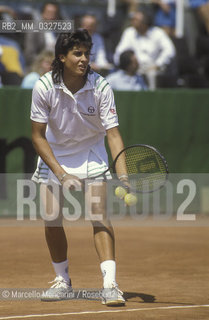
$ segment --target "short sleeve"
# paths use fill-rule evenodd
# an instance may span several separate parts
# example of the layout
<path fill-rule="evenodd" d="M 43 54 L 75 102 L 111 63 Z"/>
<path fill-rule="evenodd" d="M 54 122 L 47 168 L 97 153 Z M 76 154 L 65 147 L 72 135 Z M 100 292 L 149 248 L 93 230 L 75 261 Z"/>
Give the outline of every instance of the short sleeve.
<path fill-rule="evenodd" d="M 118 121 L 118 117 L 117 113 L 116 108 L 113 91 L 108 83 L 106 83 L 106 87 L 104 89 L 101 93 L 100 106 L 100 117 L 103 127 L 107 130 L 119 125 Z"/>
<path fill-rule="evenodd" d="M 50 108 L 47 102 L 47 91 L 43 88 L 41 82 L 39 81 L 41 80 L 37 81 L 33 89 L 32 94 L 31 113 L 30 118 L 32 119 L 31 120 L 42 123 L 47 123 L 48 121 L 49 114 L 50 110 Z"/>

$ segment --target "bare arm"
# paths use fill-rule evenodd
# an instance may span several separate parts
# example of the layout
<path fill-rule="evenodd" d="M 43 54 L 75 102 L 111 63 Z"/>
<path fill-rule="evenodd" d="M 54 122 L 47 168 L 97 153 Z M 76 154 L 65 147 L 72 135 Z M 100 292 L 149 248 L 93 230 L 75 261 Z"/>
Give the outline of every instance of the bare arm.
<path fill-rule="evenodd" d="M 124 144 L 122 138 L 118 129 L 118 127 L 115 127 L 108 130 L 107 131 L 107 139 L 109 147 L 111 152 L 112 158 L 114 160 L 120 151 L 124 148 Z M 122 176 L 127 175 L 127 170 L 125 160 L 125 155 L 120 157 L 116 164 L 116 170 L 118 177 Z"/>
<path fill-rule="evenodd" d="M 79 180 L 78 179 L 78 178 L 72 175 L 66 173 L 65 171 L 58 162 L 47 140 L 45 135 L 46 131 L 46 123 L 40 123 L 33 121 L 32 122 L 32 141 L 35 149 L 38 154 L 46 164 L 52 171 L 63 184 L 67 179 L 71 179 L 72 180 L 70 183 L 69 187 L 75 185 L 74 180 L 75 179 Z M 62 180 L 62 178 L 65 173 L 66 175 Z"/>
<path fill-rule="evenodd" d="M 61 176 L 65 173 L 64 169 L 60 166 L 54 155 L 52 150 L 45 136 L 46 128 L 46 123 L 37 123 L 39 122 L 32 121 L 32 141 L 35 149 L 38 154 L 57 177 Z"/>

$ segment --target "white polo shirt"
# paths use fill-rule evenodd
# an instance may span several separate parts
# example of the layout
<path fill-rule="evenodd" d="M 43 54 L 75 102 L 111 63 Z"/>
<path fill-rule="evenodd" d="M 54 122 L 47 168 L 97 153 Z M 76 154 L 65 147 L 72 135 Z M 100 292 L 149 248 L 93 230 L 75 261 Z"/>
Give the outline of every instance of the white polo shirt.
<path fill-rule="evenodd" d="M 55 155 L 60 156 L 74 154 L 89 149 L 95 145 L 104 145 L 104 137 L 108 129 L 118 126 L 118 119 L 112 90 L 106 80 L 98 74 L 92 71 L 88 76 L 86 83 L 79 91 L 74 94 L 66 87 L 63 81 L 59 84 L 54 84 L 52 80 L 52 74 L 49 72 L 42 76 L 36 83 L 33 89 L 31 111 L 31 119 L 36 122 L 47 123 L 46 137 Z"/>

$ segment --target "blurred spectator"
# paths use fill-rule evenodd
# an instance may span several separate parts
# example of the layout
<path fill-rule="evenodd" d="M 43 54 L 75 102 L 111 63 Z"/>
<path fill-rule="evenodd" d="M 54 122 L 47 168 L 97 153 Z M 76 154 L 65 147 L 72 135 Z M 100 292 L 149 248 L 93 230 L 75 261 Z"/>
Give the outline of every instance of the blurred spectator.
<path fill-rule="evenodd" d="M 13 8 L 5 5 L 0 5 L 0 20 L 3 20 L 7 22 L 12 22 L 15 20 L 21 20 L 22 18 L 19 11 L 17 11 Z M 6 34 L 2 32 L 1 34 L 10 39 L 12 39 L 18 43 L 21 49 L 22 51 L 23 49 L 23 40 L 24 36 L 23 33 L 13 33 L 11 32 Z"/>
<path fill-rule="evenodd" d="M 147 86 L 142 76 L 138 75 L 137 73 L 138 67 L 139 69 L 139 64 L 135 54 L 133 50 L 128 50 L 123 52 L 120 56 L 119 70 L 116 71 L 109 74 L 106 78 L 108 82 L 114 90 L 132 91 L 147 90 Z"/>
<path fill-rule="evenodd" d="M 114 57 L 114 60 L 117 66 L 118 65 L 119 59 L 120 54 L 126 50 L 132 49 L 135 53 L 139 62 L 139 73 L 146 75 L 148 81 L 149 87 L 152 90 L 156 88 L 156 78 L 157 74 L 167 74 L 165 73 L 173 74 L 177 73 L 177 69 L 175 61 L 175 48 L 173 43 L 164 30 L 158 27 L 153 27 L 151 19 L 147 12 L 140 10 L 133 14 L 132 22 L 132 26 L 125 29 L 123 33 L 120 41 L 116 49 Z"/>
<path fill-rule="evenodd" d="M 103 28 L 101 32 L 104 38 L 107 56 L 108 61 L 113 64 L 113 56 L 117 45 L 120 39 L 122 32 L 127 25 L 128 19 L 131 14 L 137 10 L 138 6 L 138 0 L 107 0 L 107 8 L 106 12 L 103 16 Z"/>
<path fill-rule="evenodd" d="M 24 49 L 25 47 L 24 52 L 26 60 L 26 63 L 28 67 L 32 64 L 34 60 L 36 55 L 40 53 L 43 50 L 48 50 L 53 52 L 56 40 L 56 36 L 57 35 L 52 32 L 33 32 L 29 33 L 26 33 L 25 38 Z M 57 20 L 61 19 L 60 15 L 60 11 L 59 4 L 55 2 L 45 2 L 41 10 L 41 19 L 44 20 Z"/>
<path fill-rule="evenodd" d="M 87 30 L 89 30 L 88 31 L 92 38 L 93 46 L 91 52 L 90 60 L 91 68 L 97 72 L 101 72 L 102 68 L 103 70 L 105 69 L 109 70 L 111 66 L 107 60 L 106 56 L 106 52 L 103 38 L 102 37 L 97 31 L 97 20 L 96 16 L 88 14 L 82 17 L 81 22 L 81 27 Z"/>
<path fill-rule="evenodd" d="M 25 71 L 25 62 L 23 54 L 19 45 L 16 41 L 13 40 L 8 38 L 9 37 L 0 36 L 1 57 L 0 64 L 0 68 L 2 83 L 4 85 L 20 85 Z"/>
<path fill-rule="evenodd" d="M 54 58 L 54 54 L 50 51 L 43 51 L 37 56 L 32 66 L 31 71 L 31 72 L 26 75 L 23 80 L 21 86 L 23 88 L 33 88 L 34 85 L 37 80 L 43 75 L 47 72 L 51 70 L 51 65 Z"/>
<path fill-rule="evenodd" d="M 157 26 L 161 27 L 168 35 L 172 37 L 175 36 L 176 13 L 176 1 L 174 0 L 152 0 L 152 3 L 157 6 L 154 19 L 154 25 Z"/>
<path fill-rule="evenodd" d="M 209 0 L 189 0 L 190 7 L 196 10 L 197 13 L 202 23 L 203 23 L 207 33 L 209 36 Z"/>
<path fill-rule="evenodd" d="M 207 80 L 209 80 L 209 0 L 189 0 L 190 6 L 194 11 L 195 12 L 196 20 L 198 28 L 198 33 L 196 36 L 196 52 L 195 50 L 197 60 L 198 60 L 199 65 L 199 69 L 202 74 L 206 76 Z"/>
<path fill-rule="evenodd" d="M 23 55 L 22 50 L 18 41 L 20 37 L 16 34 L 11 33 L 5 34 L 7 33 L 0 33 L 0 44 L 1 50 L 0 65 L 1 85 L 20 85 L 21 82 L 24 75 L 25 67 L 25 60 Z M 14 9 L 10 7 L 5 5 L 0 5 L 0 19 L 6 21 L 11 22 L 15 19 L 18 19 L 18 14 Z"/>
<path fill-rule="evenodd" d="M 117 14 L 117 10 L 119 6 L 124 6 L 125 4 L 125 9 L 128 14 L 137 10 L 138 6 L 138 1 L 136 0 L 108 0 L 107 3 L 107 15 L 111 17 Z"/>
<path fill-rule="evenodd" d="M 12 8 L 4 5 L 0 5 L 0 19 L 3 20 L 7 20 L 7 19 L 9 15 L 9 19 L 11 17 L 13 19 L 17 19 L 17 15 L 16 11 Z"/>

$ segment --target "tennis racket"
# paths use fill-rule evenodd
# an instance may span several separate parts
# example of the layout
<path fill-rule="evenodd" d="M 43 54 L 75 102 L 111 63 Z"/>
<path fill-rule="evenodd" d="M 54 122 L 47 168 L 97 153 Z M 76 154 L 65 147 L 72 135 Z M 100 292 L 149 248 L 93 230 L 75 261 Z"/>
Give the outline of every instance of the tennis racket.
<path fill-rule="evenodd" d="M 128 192 L 145 193 L 149 192 L 153 192 L 163 187 L 167 179 L 168 175 L 168 166 L 166 160 L 158 150 L 152 146 L 147 145 L 143 144 L 135 144 L 127 147 L 120 151 L 111 165 L 108 169 L 98 175 L 93 177 L 93 179 L 103 176 L 108 172 L 116 173 L 116 172 L 122 186 L 128 189 Z"/>

